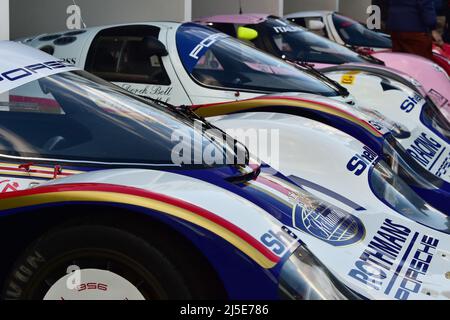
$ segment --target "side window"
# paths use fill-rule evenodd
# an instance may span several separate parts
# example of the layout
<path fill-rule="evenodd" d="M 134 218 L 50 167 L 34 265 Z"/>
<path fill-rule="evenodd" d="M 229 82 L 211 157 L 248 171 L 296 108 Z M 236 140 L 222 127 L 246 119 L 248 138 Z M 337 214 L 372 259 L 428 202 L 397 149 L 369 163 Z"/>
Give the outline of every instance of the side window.
<path fill-rule="evenodd" d="M 304 18 L 305 27 L 319 36 L 328 37 L 328 35 L 323 19 L 320 17 L 307 17 L 309 18 Z M 323 23 L 323 28 L 314 30 L 311 25 L 311 23 L 315 23 L 312 21 L 315 21 Z"/>
<path fill-rule="evenodd" d="M 163 65 L 161 57 L 153 53 L 145 44 L 145 38 L 152 36 L 157 37 L 158 33 L 141 27 L 136 27 L 136 30 L 118 29 L 105 30 L 96 37 L 89 52 L 86 64 L 86 70 L 108 81 L 115 82 L 141 83 L 145 84 L 164 85 L 170 85 L 171 81 Z"/>
<path fill-rule="evenodd" d="M 306 21 L 305 23 L 305 18 L 289 18 L 288 20 L 296 24 L 305 28 L 307 28 Z"/>
<path fill-rule="evenodd" d="M 112 37 L 103 37 L 98 39 L 95 45 L 95 49 L 92 55 L 92 63 L 88 69 L 91 72 L 107 80 L 112 81 L 109 79 L 115 78 L 117 70 L 119 60 L 120 56 L 124 43 L 124 41 L 118 38 Z"/>
<path fill-rule="evenodd" d="M 165 85 L 170 85 L 171 82 L 163 65 L 161 57 L 157 56 L 147 49 L 142 38 L 130 39 L 127 40 L 122 52 L 119 62 L 118 71 L 121 79 L 116 81 L 126 82 Z"/>
<path fill-rule="evenodd" d="M 231 23 L 211 23 L 207 25 L 221 32 L 233 37 L 237 37 L 236 27 Z"/>

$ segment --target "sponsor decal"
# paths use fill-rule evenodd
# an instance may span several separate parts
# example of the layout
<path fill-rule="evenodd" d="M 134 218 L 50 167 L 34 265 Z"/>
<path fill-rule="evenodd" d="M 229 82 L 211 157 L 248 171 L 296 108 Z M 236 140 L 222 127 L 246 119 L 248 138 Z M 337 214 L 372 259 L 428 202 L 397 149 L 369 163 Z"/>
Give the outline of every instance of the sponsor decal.
<path fill-rule="evenodd" d="M 340 209 L 324 204 L 313 198 L 305 195 L 295 194 L 297 201 L 293 208 L 293 226 L 297 229 L 310 234 L 334 246 L 343 246 L 353 244 L 361 240 L 365 234 L 365 229 L 361 221 L 356 217 Z"/>
<path fill-rule="evenodd" d="M 439 243 L 439 239 L 426 235 L 421 235 L 417 232 L 415 233 L 406 226 L 393 222 L 392 220 L 386 219 L 381 226 L 362 254 L 347 275 L 369 288 L 391 296 L 399 300 L 406 300 L 420 292 L 423 282 Z"/>
<path fill-rule="evenodd" d="M 26 66 L 0 72 L 0 82 L 4 81 L 8 81 L 13 82 L 33 75 L 39 73 L 43 70 L 54 70 L 68 67 L 61 59 L 56 61 L 52 61 L 41 63 Z"/>
<path fill-rule="evenodd" d="M 441 165 L 438 169 L 436 173 L 437 176 L 440 177 L 447 176 L 448 173 L 450 169 L 450 154 L 449 154 L 442 163 Z"/>
<path fill-rule="evenodd" d="M 352 158 L 348 163 L 347 165 L 347 169 L 351 172 L 352 172 L 357 176 L 361 176 L 362 173 L 371 165 L 375 163 L 375 162 L 378 158 L 378 154 L 376 153 L 368 147 L 364 145 L 363 150 L 363 151 L 360 155 L 358 154 L 353 157 Z"/>
<path fill-rule="evenodd" d="M 413 143 L 407 150 L 408 154 L 425 167 L 429 170 L 432 170 L 436 163 L 442 155 L 446 150 L 444 146 L 433 138 L 428 136 L 426 133 L 422 133 Z"/>
<path fill-rule="evenodd" d="M 68 57 L 66 58 L 62 58 L 63 61 L 68 64 L 76 65 L 77 63 L 77 58 L 72 58 Z"/>
<path fill-rule="evenodd" d="M 293 247 L 297 243 L 298 237 L 291 231 L 284 225 L 281 230 L 277 232 L 271 230 L 260 237 L 261 242 L 268 248 L 277 256 L 281 257 Z"/>
<path fill-rule="evenodd" d="M 283 33 L 294 32 L 301 31 L 301 29 L 295 26 L 291 26 L 285 25 L 287 26 L 279 26 L 273 27 L 273 28 L 276 33 Z"/>
<path fill-rule="evenodd" d="M 120 87 L 136 95 L 143 96 L 148 96 L 166 103 L 170 102 L 170 97 L 173 91 L 173 86 L 168 87 L 159 85 L 153 86 L 150 85 L 138 86 L 126 83 L 117 83 Z"/>
<path fill-rule="evenodd" d="M 407 113 L 409 113 L 423 100 L 421 96 L 419 94 L 415 94 L 413 97 L 409 97 L 401 104 L 400 108 Z"/>
<path fill-rule="evenodd" d="M 216 42 L 220 40 L 228 37 L 227 35 L 220 33 L 216 33 L 210 35 L 206 38 L 201 41 L 190 53 L 189 56 L 194 59 L 197 60 L 199 59 L 204 55 L 200 53 L 205 49 L 207 49 L 210 47 Z"/>

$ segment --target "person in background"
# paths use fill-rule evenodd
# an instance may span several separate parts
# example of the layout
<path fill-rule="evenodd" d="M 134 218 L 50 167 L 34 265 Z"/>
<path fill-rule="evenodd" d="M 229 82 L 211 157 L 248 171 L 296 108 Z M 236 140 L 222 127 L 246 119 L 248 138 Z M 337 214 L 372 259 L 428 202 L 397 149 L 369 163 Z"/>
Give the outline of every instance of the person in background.
<path fill-rule="evenodd" d="M 437 17 L 434 0 L 390 0 L 389 7 L 388 28 L 391 34 L 394 52 L 404 52 L 419 55 L 432 60 L 432 45 L 434 40 L 436 44 L 442 46 L 443 42 L 441 35 L 436 29 L 437 25 Z"/>
<path fill-rule="evenodd" d="M 386 24 L 388 17 L 388 11 L 389 0 L 372 0 L 372 5 L 376 5 L 380 7 L 381 13 L 381 27 L 380 31 L 385 32 L 386 30 Z"/>
<path fill-rule="evenodd" d="M 445 12 L 446 12 L 446 19 L 443 36 L 443 40 L 448 43 L 450 43 L 450 0 L 448 0 Z"/>

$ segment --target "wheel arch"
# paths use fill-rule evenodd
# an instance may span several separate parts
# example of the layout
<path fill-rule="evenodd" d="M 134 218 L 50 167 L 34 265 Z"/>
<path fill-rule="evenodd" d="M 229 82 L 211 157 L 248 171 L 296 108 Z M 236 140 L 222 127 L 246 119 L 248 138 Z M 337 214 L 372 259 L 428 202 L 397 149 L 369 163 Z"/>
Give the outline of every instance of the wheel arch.
<path fill-rule="evenodd" d="M 140 207 L 124 207 L 111 204 L 81 204 L 68 204 L 22 210 L 0 218 L 0 248 L 2 255 L 0 266 L 0 287 L 3 287 L 5 277 L 10 271 L 19 257 L 32 243 L 45 234 L 54 230 L 66 227 L 87 224 L 105 225 L 124 230 L 141 237 L 145 240 L 149 240 L 148 231 L 164 236 L 165 241 L 171 241 L 181 247 L 182 255 L 191 259 L 189 263 L 195 263 L 207 276 L 208 281 L 214 281 L 214 293 L 220 298 L 227 298 L 227 293 L 222 279 L 208 258 L 182 230 L 187 228 L 180 220 L 169 217 L 163 213 L 155 212 L 144 212 Z"/>

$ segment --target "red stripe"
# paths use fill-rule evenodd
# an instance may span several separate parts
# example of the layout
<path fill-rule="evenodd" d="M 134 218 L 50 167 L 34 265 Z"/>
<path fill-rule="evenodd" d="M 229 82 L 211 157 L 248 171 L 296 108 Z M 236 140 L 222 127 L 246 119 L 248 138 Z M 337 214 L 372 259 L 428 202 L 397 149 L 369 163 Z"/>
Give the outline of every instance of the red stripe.
<path fill-rule="evenodd" d="M 61 109 L 61 108 L 57 101 L 53 99 L 35 97 L 23 96 L 14 95 L 10 95 L 10 101 L 13 102 L 17 102 L 34 103 L 47 107 Z"/>
<path fill-rule="evenodd" d="M 29 196 L 57 192 L 82 191 L 90 191 L 109 192 L 121 194 L 126 194 L 160 201 L 195 213 L 221 226 L 235 234 L 259 251 L 267 258 L 271 261 L 277 263 L 281 259 L 263 245 L 252 236 L 237 226 L 209 211 L 187 202 L 154 192 L 138 189 L 136 188 L 104 184 L 68 184 L 64 185 L 48 186 L 9 193 L 0 194 L 0 201 L 3 199 L 10 199 L 18 197 Z"/>
<path fill-rule="evenodd" d="M 11 171 L 15 172 L 19 172 L 36 173 L 53 175 L 54 173 L 54 171 L 50 171 L 38 170 L 30 169 L 28 172 L 26 169 L 22 168 L 16 168 L 6 167 L 0 166 L 0 170 Z M 67 173 L 61 172 L 63 173 L 59 173 L 58 176 L 70 176 L 74 174 Z"/>
<path fill-rule="evenodd" d="M 248 101 L 248 102 L 252 101 L 269 100 L 280 100 L 278 99 L 287 100 L 301 102 L 306 102 L 327 107 L 343 113 L 347 115 L 360 121 L 370 127 L 379 134 L 382 135 L 379 131 L 366 121 L 358 117 L 347 111 L 331 105 L 321 102 L 313 101 L 308 99 L 292 97 L 282 96 L 272 96 L 268 97 L 255 98 L 246 100 L 241 100 L 240 102 Z M 202 105 L 198 105 L 191 107 L 194 111 L 198 109 L 204 108 L 208 108 L 228 104 L 231 102 L 224 102 L 222 103 L 208 104 Z"/>
<path fill-rule="evenodd" d="M 258 177 L 257 182 L 258 182 L 280 192 L 281 193 L 287 196 L 289 196 L 293 190 L 291 190 L 277 183 L 267 179 L 263 177 Z"/>

